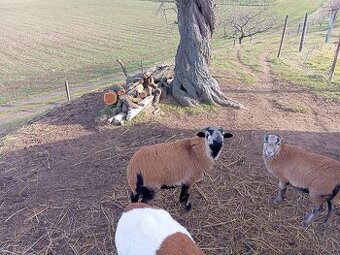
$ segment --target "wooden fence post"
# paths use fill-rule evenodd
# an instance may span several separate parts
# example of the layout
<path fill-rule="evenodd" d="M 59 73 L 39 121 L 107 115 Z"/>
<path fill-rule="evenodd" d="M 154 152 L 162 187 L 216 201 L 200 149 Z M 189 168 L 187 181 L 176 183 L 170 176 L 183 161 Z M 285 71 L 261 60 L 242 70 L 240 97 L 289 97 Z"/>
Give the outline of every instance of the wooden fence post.
<path fill-rule="evenodd" d="M 303 48 L 305 37 L 306 31 L 308 20 L 308 14 L 306 13 L 304 21 L 303 31 L 302 32 L 300 44 L 299 48 L 299 52 L 301 52 Z"/>
<path fill-rule="evenodd" d="M 141 60 L 141 71 L 143 75 L 144 73 L 143 60 Z"/>
<path fill-rule="evenodd" d="M 226 37 L 227 36 L 226 27 L 226 25 L 227 27 L 226 22 L 223 22 L 223 37 Z"/>
<path fill-rule="evenodd" d="M 322 15 L 321 14 L 319 21 L 319 30 L 321 30 L 323 25 L 324 16 Z"/>
<path fill-rule="evenodd" d="M 277 58 L 279 58 L 281 53 L 281 51 L 283 44 L 285 34 L 288 20 L 288 14 L 285 19 L 284 27 L 283 30 L 280 44 L 278 53 Z"/>
<path fill-rule="evenodd" d="M 66 93 L 68 101 L 70 101 L 71 100 L 70 95 L 69 88 L 69 84 L 67 80 L 65 82 Z"/>
<path fill-rule="evenodd" d="M 336 51 L 335 54 L 332 66 L 331 67 L 330 73 L 329 75 L 329 79 L 331 82 L 334 76 L 335 69 L 338 59 L 340 48 L 340 38 L 339 38 Z"/>
<path fill-rule="evenodd" d="M 332 11 L 329 17 L 329 20 L 327 32 L 325 38 L 325 43 L 329 43 L 330 39 L 331 39 L 331 35 L 336 18 L 338 14 L 338 10 L 334 10 L 336 11 Z"/>

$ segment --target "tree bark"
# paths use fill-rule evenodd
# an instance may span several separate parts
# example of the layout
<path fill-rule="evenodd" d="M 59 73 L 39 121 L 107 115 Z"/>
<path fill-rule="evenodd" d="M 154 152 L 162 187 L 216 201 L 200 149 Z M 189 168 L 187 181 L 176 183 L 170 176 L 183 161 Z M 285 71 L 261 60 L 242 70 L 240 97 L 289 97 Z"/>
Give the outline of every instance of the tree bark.
<path fill-rule="evenodd" d="M 209 74 L 209 65 L 211 54 L 210 42 L 215 26 L 215 14 L 214 9 L 215 7 L 214 0 L 176 0 L 178 12 L 178 21 L 180 37 L 180 41 L 176 55 L 175 68 L 175 77 L 172 83 L 172 94 L 179 103 L 184 106 L 196 106 L 202 103 L 216 104 L 238 108 L 242 108 L 242 105 L 225 97 L 224 93 L 221 90 L 217 81 Z"/>

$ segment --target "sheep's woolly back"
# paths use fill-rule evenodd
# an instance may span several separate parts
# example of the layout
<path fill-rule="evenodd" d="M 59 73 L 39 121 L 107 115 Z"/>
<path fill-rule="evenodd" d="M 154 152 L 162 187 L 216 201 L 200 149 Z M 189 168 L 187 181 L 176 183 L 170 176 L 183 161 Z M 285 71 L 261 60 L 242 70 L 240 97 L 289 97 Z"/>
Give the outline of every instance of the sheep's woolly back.
<path fill-rule="evenodd" d="M 133 191 L 136 189 L 136 177 L 138 172 L 141 171 L 145 185 L 151 188 L 159 188 L 163 185 L 181 185 L 184 181 L 190 186 L 203 175 L 204 172 L 210 170 L 213 165 L 213 160 L 207 157 L 205 142 L 204 138 L 196 137 L 191 138 L 181 139 L 174 142 L 141 147 L 132 157 L 129 163 L 127 172 L 129 185 Z"/>
<path fill-rule="evenodd" d="M 157 255 L 179 255 L 177 254 L 186 255 L 204 255 L 204 254 L 200 248 L 186 235 L 181 233 L 176 233 L 172 235 L 171 235 L 164 240 L 160 248 L 157 252 Z"/>
<path fill-rule="evenodd" d="M 336 186 L 340 184 L 340 162 L 326 156 L 315 153 L 313 153 L 296 146 L 286 144 L 282 144 L 279 153 L 272 158 L 268 158 L 264 157 L 265 164 L 269 172 L 271 172 L 281 180 L 289 183 L 293 186 L 301 188 L 308 188 L 310 193 L 316 193 L 320 195 L 320 197 L 330 195 Z M 340 202 L 340 194 L 339 192 L 333 201 L 337 203 Z"/>
<path fill-rule="evenodd" d="M 167 211 L 157 208 L 152 208 L 147 205 L 141 205 L 141 203 L 135 203 L 132 207 L 128 207 L 119 220 L 117 225 L 115 237 L 115 242 L 118 254 L 119 255 L 130 255 L 134 254 L 143 255 L 148 255 L 157 254 L 157 251 L 162 247 L 164 240 L 176 233 L 181 233 L 181 237 L 187 244 L 189 239 L 193 245 L 195 245 L 188 231 L 176 221 L 175 221 Z M 171 238 L 170 243 L 173 243 L 173 238 Z M 187 238 L 183 238 L 184 235 Z"/>

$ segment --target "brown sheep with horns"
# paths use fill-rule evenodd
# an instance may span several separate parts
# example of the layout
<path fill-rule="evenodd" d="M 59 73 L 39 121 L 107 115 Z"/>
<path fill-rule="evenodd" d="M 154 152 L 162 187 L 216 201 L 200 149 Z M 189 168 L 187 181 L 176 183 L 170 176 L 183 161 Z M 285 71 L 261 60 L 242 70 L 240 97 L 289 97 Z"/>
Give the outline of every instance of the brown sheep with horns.
<path fill-rule="evenodd" d="M 207 127 L 196 134 L 196 136 L 191 138 L 180 139 L 174 142 L 164 143 L 148 146 L 144 146 L 137 150 L 129 162 L 127 171 L 128 183 L 132 191 L 131 198 L 131 202 L 138 202 L 141 195 L 143 202 L 147 202 L 154 198 L 154 192 L 158 189 L 165 189 L 177 186 L 181 186 L 181 191 L 179 199 L 181 203 L 187 211 L 191 209 L 191 205 L 188 201 L 189 196 L 188 189 L 203 176 L 204 172 L 211 170 L 212 166 L 219 156 L 224 143 L 224 138 L 230 138 L 234 135 L 230 132 L 226 132 L 221 128 Z"/>
<path fill-rule="evenodd" d="M 269 172 L 274 174 L 279 180 L 279 191 L 274 201 L 276 204 L 280 203 L 283 199 L 289 184 L 309 194 L 311 200 L 315 205 L 311 213 L 307 213 L 301 224 L 306 225 L 311 223 L 322 211 L 324 202 L 327 202 L 328 208 L 328 213 L 322 225 L 327 226 L 334 211 L 334 207 L 333 203 L 340 204 L 340 162 L 331 158 L 318 154 L 307 151 L 299 147 L 287 144 L 283 144 L 280 136 L 272 134 L 264 136 L 263 156 L 266 167 Z"/>

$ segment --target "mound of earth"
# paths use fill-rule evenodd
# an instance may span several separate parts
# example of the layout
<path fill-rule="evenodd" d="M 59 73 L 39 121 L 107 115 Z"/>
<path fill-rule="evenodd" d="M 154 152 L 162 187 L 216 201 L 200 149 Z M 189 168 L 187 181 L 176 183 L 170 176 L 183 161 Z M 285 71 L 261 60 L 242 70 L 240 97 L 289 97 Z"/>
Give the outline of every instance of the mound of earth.
<path fill-rule="evenodd" d="M 245 105 L 248 110 L 236 110 L 225 108 L 190 115 L 167 111 L 164 117 L 120 127 L 98 126 L 94 121 L 98 113 L 103 107 L 101 92 L 91 93 L 62 106 L 35 120 L 29 125 L 19 130 L 16 135 L 5 140 L 0 152 L 0 254 L 116 254 L 113 243 L 113 235 L 118 218 L 128 202 L 129 192 L 126 179 L 126 168 L 131 155 L 142 145 L 158 143 L 195 135 L 196 130 L 206 126 L 221 126 L 235 133 L 235 137 L 226 144 L 224 150 L 213 171 L 205 176 L 191 191 L 193 209 L 187 214 L 178 205 L 179 189 L 159 192 L 153 204 L 166 209 L 181 223 L 188 228 L 199 245 L 208 254 L 337 254 L 340 249 L 340 212 L 335 213 L 330 229 L 321 230 L 320 223 L 325 214 L 308 228 L 301 227 L 300 222 L 305 212 L 313 207 L 307 197 L 289 189 L 286 201 L 280 206 L 270 205 L 267 200 L 276 193 L 277 181 L 265 171 L 262 159 L 262 136 L 270 131 L 280 134 L 286 142 L 300 145 L 308 149 L 340 160 L 340 103 L 326 100 L 294 87 L 282 85 L 278 88 L 259 88 L 239 89 L 239 84 L 221 84 L 221 87 L 229 96 Z M 273 103 L 273 99 L 283 101 L 287 104 L 302 104 L 310 110 L 304 112 L 287 111 Z"/>

